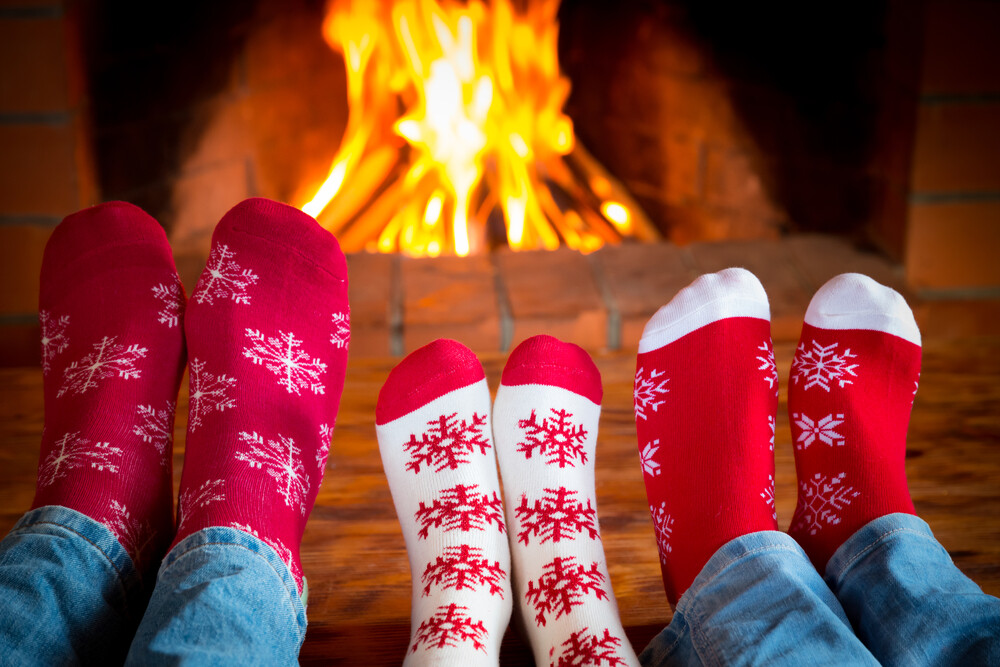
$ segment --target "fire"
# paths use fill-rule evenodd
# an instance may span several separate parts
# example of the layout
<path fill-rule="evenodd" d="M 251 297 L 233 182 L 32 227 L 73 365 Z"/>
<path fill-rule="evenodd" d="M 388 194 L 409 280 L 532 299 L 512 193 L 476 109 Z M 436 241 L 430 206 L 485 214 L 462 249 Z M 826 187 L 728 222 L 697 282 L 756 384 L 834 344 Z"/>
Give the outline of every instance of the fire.
<path fill-rule="evenodd" d="M 630 235 L 648 241 L 659 235 L 627 193 L 575 140 L 572 121 L 562 112 L 571 84 L 560 72 L 557 58 L 558 0 L 533 2 L 517 13 L 509 0 L 459 3 L 442 0 L 358 1 L 333 1 L 322 26 L 327 43 L 345 57 L 349 117 L 344 137 L 325 181 L 302 208 L 339 237 L 344 250 L 400 251 L 411 255 L 468 254 L 488 246 L 490 219 L 497 228 L 501 218 L 508 245 L 513 249 L 554 248 L 562 243 L 586 253 Z"/>

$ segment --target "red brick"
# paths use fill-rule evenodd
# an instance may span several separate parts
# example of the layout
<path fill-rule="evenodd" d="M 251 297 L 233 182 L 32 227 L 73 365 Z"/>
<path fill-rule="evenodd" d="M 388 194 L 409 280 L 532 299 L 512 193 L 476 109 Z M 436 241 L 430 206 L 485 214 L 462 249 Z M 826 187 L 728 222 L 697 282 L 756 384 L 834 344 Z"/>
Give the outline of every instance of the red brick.
<path fill-rule="evenodd" d="M 385 254 L 367 253 L 352 253 L 347 255 L 349 291 L 352 326 L 372 326 L 387 327 L 389 323 L 389 304 L 394 274 L 394 264 L 400 260 L 397 256 Z"/>
<path fill-rule="evenodd" d="M 915 309 L 923 340 L 934 340 L 989 336 L 995 337 L 1000 335 L 1000 299 L 964 299 L 960 300 L 925 300 Z"/>
<path fill-rule="evenodd" d="M 910 219 L 906 259 L 906 275 L 910 284 L 919 289 L 956 289 L 1000 286 L 1000 264 L 995 257 L 1000 246 L 1000 201 L 971 201 L 958 203 L 913 204 L 910 208 Z"/>
<path fill-rule="evenodd" d="M 927 94 L 967 94 L 1000 92 L 1000 43 L 997 31 L 1000 24 L 1000 3 L 977 0 L 932 0 L 927 3 L 925 18 L 925 41 L 922 91 Z"/>
<path fill-rule="evenodd" d="M 175 223 L 170 234 L 170 240 L 178 254 L 194 249 L 205 251 L 215 225 L 228 210 L 248 196 L 248 179 L 245 160 L 236 160 L 182 174 L 174 183 L 173 196 L 173 206 Z"/>
<path fill-rule="evenodd" d="M 6 324 L 0 326 L 0 367 L 36 366 L 40 365 L 40 327 L 36 324 Z"/>
<path fill-rule="evenodd" d="M 1000 190 L 1000 161 L 996 160 L 1000 152 L 1000 103 L 922 105 L 919 112 L 913 162 L 912 188 L 914 192 L 967 192 L 981 190 Z"/>
<path fill-rule="evenodd" d="M 44 112 L 62 112 L 69 108 L 69 79 L 67 71 L 66 28 L 62 18 L 31 18 L 25 19 L 5 18 L 0 20 L 0 69 L 4 72 L 0 76 L 0 112 L 15 113 Z"/>
<path fill-rule="evenodd" d="M 77 154 L 77 123 L 63 125 L 0 125 L 0 182 L 0 212 L 7 214 L 25 214 L 48 215 L 61 218 L 83 206 L 79 189 Z"/>
<path fill-rule="evenodd" d="M 912 299 L 907 288 L 901 267 L 882 255 L 874 252 L 860 250 L 844 239 L 832 235 L 814 234 L 802 234 L 789 237 L 784 242 L 791 254 L 796 266 L 806 281 L 806 286 L 810 293 L 814 292 L 829 280 L 837 275 L 850 272 L 864 274 L 883 284 L 891 287 Z"/>
<path fill-rule="evenodd" d="M 39 278 L 44 248 L 52 232 L 52 228 L 27 225 L 2 225 L 0 229 L 0 282 L 3 286 L 3 290 L 0 294 L 0 314 L 21 314 L 37 312 L 38 302 Z"/>
<path fill-rule="evenodd" d="M 591 350 L 604 349 L 607 345 L 608 319 L 605 305 L 587 258 L 575 251 L 563 247 L 555 251 L 514 252 L 504 251 L 495 254 L 510 305 L 513 322 L 512 346 L 533 335 L 548 334 Z"/>

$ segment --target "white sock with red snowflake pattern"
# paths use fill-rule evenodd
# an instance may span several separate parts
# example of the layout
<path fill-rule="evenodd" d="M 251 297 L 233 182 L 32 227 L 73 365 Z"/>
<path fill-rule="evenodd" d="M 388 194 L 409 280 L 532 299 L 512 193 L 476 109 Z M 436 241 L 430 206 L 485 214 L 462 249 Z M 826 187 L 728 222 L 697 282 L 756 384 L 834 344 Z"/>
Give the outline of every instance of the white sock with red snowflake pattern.
<path fill-rule="evenodd" d="M 791 369 L 788 401 L 799 487 L 798 502 L 789 532 L 800 543 L 821 572 L 836 549 L 865 523 L 890 513 L 914 513 L 905 475 L 905 440 L 920 371 L 921 337 L 912 313 L 901 295 L 861 274 L 844 274 L 831 279 L 814 296 L 807 311 L 799 345 Z"/>
<path fill-rule="evenodd" d="M 510 559 L 490 424 L 490 397 L 482 366 L 471 351 L 452 340 L 438 340 L 412 353 L 393 369 L 381 390 L 376 409 L 376 431 L 383 464 L 405 540 L 412 574 L 411 636 L 405 665 L 445 665 L 496 664 L 511 610 Z"/>
<path fill-rule="evenodd" d="M 504 486 L 513 565 L 515 594 L 537 665 L 638 665 L 635 654 L 624 633 L 610 580 L 598 523 L 595 490 L 595 453 L 602 392 L 600 374 L 586 351 L 548 336 L 536 336 L 521 343 L 509 356 L 495 400 L 493 427 Z"/>

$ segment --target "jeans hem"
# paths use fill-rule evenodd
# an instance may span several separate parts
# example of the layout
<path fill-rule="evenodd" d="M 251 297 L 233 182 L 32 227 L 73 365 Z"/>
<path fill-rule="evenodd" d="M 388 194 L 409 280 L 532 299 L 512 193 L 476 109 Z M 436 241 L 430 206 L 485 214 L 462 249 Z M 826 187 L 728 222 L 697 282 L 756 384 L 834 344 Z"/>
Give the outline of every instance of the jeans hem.
<path fill-rule="evenodd" d="M 829 561 L 825 569 L 824 578 L 836 592 L 845 577 L 870 553 L 896 536 L 904 533 L 926 540 L 941 549 L 927 523 L 915 515 L 903 513 L 893 513 L 874 519 L 860 528 L 839 547 Z"/>

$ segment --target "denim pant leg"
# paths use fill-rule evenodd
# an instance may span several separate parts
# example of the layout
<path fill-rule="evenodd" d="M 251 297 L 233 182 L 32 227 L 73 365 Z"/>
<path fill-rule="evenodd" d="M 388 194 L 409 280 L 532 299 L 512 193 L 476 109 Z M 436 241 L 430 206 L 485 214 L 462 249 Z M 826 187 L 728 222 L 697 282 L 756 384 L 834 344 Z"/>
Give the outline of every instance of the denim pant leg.
<path fill-rule="evenodd" d="M 119 664 L 123 661 L 145 601 L 140 580 L 126 551 L 104 525 L 74 510 L 59 506 L 46 506 L 27 512 L 0 544 L 0 665 L 99 664 Z"/>
<path fill-rule="evenodd" d="M 290 571 L 272 548 L 246 532 L 229 527 L 211 527 L 192 534 L 176 545 L 163 560 L 152 596 L 129 652 L 127 663 L 141 665 L 208 664 L 259 665 L 295 665 L 306 630 L 305 608 Z"/>
<path fill-rule="evenodd" d="M 763 531 L 742 536 L 727 543 L 714 554 L 679 601 L 671 622 L 640 655 L 642 665 L 877 665 L 876 660 L 855 635 L 840 605 L 798 544 L 786 534 L 775 531 Z"/>
<path fill-rule="evenodd" d="M 861 639 L 881 662 L 888 665 L 1000 665 L 1000 600 L 987 594 L 957 569 L 946 551 L 935 539 L 928 525 L 918 517 L 906 514 L 891 514 L 870 522 L 849 538 L 835 553 L 826 567 L 826 580 L 838 598 Z"/>

